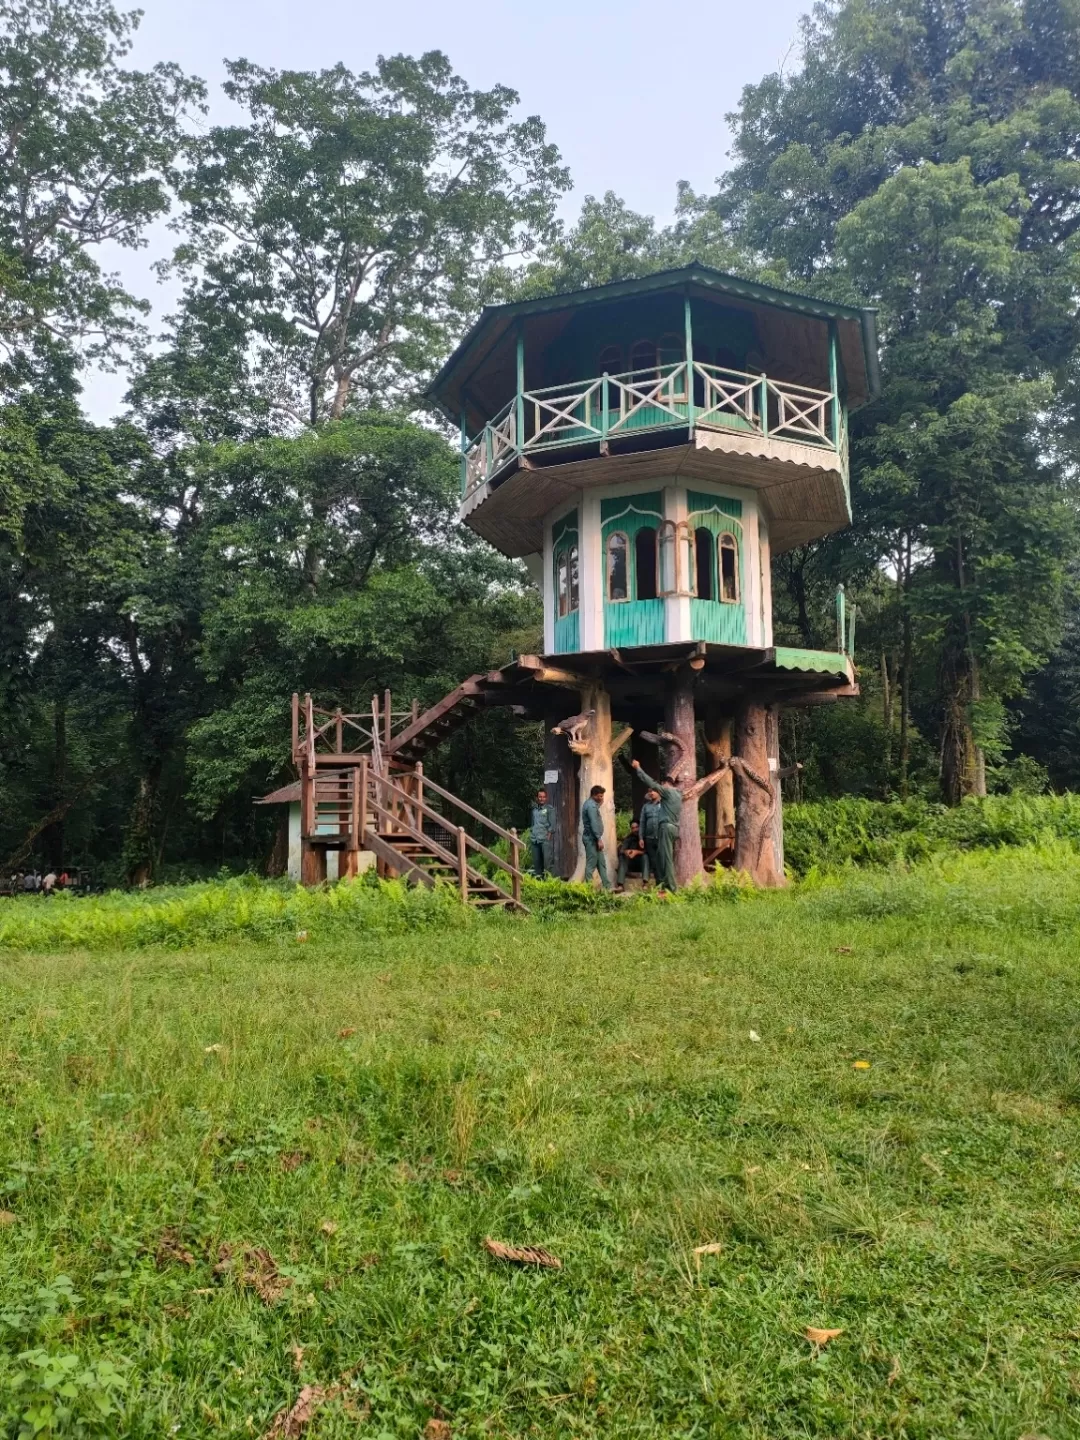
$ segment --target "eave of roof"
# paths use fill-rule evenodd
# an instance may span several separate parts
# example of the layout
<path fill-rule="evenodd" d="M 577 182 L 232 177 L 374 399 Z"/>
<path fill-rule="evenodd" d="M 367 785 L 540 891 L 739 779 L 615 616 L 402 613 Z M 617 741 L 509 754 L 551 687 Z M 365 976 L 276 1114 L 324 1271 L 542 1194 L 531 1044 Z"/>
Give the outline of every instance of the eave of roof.
<path fill-rule="evenodd" d="M 755 303 L 771 305 L 813 318 L 847 320 L 861 325 L 870 400 L 881 391 L 877 353 L 876 308 L 851 306 L 810 297 L 734 276 L 694 260 L 689 265 L 629 280 L 500 305 L 486 306 L 426 389 L 427 397 L 434 399 L 453 424 L 457 420 L 443 406 L 439 393 L 477 340 L 493 326 L 525 316 L 604 303 L 693 284 Z"/>

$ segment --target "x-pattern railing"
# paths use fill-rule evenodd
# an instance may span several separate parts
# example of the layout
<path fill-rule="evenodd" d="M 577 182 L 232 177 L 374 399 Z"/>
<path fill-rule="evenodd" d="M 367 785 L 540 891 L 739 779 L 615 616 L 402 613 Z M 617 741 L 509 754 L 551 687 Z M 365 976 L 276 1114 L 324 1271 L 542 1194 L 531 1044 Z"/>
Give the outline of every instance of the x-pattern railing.
<path fill-rule="evenodd" d="M 696 361 L 689 368 L 685 362 L 526 391 L 507 404 L 463 449 L 463 490 L 466 496 L 500 472 L 512 459 L 535 451 L 681 425 L 723 429 L 735 424 L 763 436 L 797 441 L 837 451 L 846 469 L 847 449 L 846 418 L 833 393 Z"/>
<path fill-rule="evenodd" d="M 700 412 L 695 415 L 695 423 L 705 426 L 725 415 L 734 415 L 752 426 L 760 426 L 760 406 L 761 384 L 760 377 L 748 376 L 742 372 L 730 371 L 695 361 L 694 374 L 702 381 L 703 403 Z"/>

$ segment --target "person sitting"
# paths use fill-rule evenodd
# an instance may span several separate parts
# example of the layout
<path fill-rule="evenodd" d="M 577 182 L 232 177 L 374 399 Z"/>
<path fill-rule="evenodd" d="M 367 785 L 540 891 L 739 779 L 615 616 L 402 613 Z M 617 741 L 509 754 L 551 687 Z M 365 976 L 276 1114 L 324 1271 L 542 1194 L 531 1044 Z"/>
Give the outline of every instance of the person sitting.
<path fill-rule="evenodd" d="M 643 884 L 647 884 L 649 879 L 649 863 L 644 843 L 640 833 L 640 825 L 638 821 L 632 821 L 628 832 L 619 845 L 616 891 L 621 892 L 625 890 L 625 882 L 628 874 L 632 869 L 640 874 Z"/>

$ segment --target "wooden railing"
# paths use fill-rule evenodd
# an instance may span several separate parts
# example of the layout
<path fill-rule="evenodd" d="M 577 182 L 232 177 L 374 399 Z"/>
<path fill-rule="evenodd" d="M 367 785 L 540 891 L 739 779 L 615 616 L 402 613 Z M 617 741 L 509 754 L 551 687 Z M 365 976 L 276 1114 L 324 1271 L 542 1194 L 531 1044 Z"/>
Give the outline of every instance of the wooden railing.
<path fill-rule="evenodd" d="M 698 362 L 681 362 L 618 375 L 605 374 L 585 381 L 522 391 L 471 439 L 462 439 L 462 490 L 466 497 L 516 459 L 538 451 L 675 427 L 745 430 L 766 437 L 805 443 L 838 453 L 846 464 L 846 423 L 836 393 Z"/>
<path fill-rule="evenodd" d="M 414 723 L 419 713 L 419 704 L 414 700 L 409 710 L 394 710 L 391 693 L 388 689 L 382 697 L 374 695 L 369 712 L 347 713 L 338 708 L 332 710 L 314 705 L 311 695 L 304 695 L 303 702 L 295 692 L 292 697 L 292 751 L 294 763 L 305 766 L 311 775 L 319 763 L 333 763 L 334 757 L 345 755 L 358 755 L 389 744 L 391 740 Z"/>

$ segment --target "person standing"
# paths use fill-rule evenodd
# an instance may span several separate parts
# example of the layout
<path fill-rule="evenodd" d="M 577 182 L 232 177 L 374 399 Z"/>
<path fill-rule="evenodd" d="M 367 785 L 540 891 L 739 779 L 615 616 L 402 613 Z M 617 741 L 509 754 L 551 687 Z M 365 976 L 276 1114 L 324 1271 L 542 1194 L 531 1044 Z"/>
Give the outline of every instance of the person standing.
<path fill-rule="evenodd" d="M 547 789 L 541 788 L 537 791 L 531 814 L 530 833 L 533 874 L 539 879 L 545 879 L 547 874 L 553 867 L 553 845 L 555 829 L 555 809 L 548 802 Z"/>
<path fill-rule="evenodd" d="M 659 792 L 650 789 L 646 793 L 639 820 L 639 832 L 645 853 L 644 864 L 647 879 L 650 873 L 654 879 L 658 876 L 660 867 L 659 854 L 660 828 L 662 819 Z"/>
<path fill-rule="evenodd" d="M 634 759 L 631 764 L 647 787 L 658 795 L 660 811 L 659 835 L 657 846 L 657 876 L 659 889 L 673 890 L 677 888 L 674 869 L 674 845 L 679 833 L 683 803 L 683 798 L 671 775 L 665 776 L 662 782 L 655 781 L 642 769 L 638 760 Z"/>
<path fill-rule="evenodd" d="M 596 785 L 591 788 L 589 797 L 582 806 L 582 838 L 585 854 L 584 884 L 589 884 L 594 870 L 598 872 L 603 890 L 609 890 L 611 886 L 607 869 L 603 838 L 604 826 L 601 808 L 606 792 L 604 787 Z"/>

